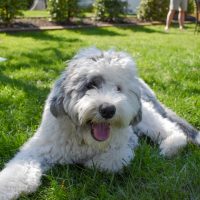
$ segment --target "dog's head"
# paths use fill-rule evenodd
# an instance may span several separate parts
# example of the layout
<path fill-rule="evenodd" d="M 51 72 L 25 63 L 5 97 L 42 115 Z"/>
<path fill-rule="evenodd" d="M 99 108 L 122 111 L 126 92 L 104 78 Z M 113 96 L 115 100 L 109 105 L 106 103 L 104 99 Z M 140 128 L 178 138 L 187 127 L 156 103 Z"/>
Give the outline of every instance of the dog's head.
<path fill-rule="evenodd" d="M 135 65 L 132 59 L 128 54 L 121 52 L 117 52 L 112 50 L 108 51 L 101 51 L 95 48 L 91 48 L 80 51 L 70 62 L 67 68 L 55 85 L 52 94 L 50 106 L 50 109 L 53 115 L 58 118 L 68 116 L 72 123 L 76 125 L 86 136 L 83 136 L 99 142 L 107 141 L 110 137 L 114 129 L 118 129 L 127 127 L 130 125 L 136 125 L 141 119 L 141 111 L 140 92 L 137 80 L 137 75 Z"/>

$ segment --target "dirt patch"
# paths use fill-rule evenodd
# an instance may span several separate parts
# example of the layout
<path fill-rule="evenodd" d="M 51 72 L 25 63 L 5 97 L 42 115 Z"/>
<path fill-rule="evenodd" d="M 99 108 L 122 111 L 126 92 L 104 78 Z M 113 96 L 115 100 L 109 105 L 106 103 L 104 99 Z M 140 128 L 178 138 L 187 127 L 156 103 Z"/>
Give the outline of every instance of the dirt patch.
<path fill-rule="evenodd" d="M 57 29 L 65 28 L 69 27 L 69 28 L 97 26 L 108 26 L 120 24 L 125 24 L 123 25 L 132 24 L 137 24 L 141 22 L 134 17 L 129 17 L 131 18 L 126 18 L 126 19 L 117 23 L 109 22 L 100 22 L 95 21 L 91 18 L 85 18 L 81 19 L 77 18 L 72 19 L 70 22 L 62 23 L 58 23 L 51 21 L 47 18 L 23 18 L 15 19 L 12 24 L 8 25 L 10 26 L 5 26 L 4 24 L 0 23 L 0 30 L 1 32 L 6 31 L 28 30 L 54 29 L 59 28 Z"/>

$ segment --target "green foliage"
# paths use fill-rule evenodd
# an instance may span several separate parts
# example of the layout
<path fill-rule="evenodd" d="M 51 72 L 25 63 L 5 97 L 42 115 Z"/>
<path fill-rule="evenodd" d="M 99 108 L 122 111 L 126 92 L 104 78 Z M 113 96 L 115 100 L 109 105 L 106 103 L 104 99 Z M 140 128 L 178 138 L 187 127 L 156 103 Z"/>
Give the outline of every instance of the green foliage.
<path fill-rule="evenodd" d="M 49 0 L 48 3 L 48 9 L 50 13 L 52 20 L 56 21 L 57 22 L 63 23 L 69 21 L 70 21 L 71 18 L 77 16 L 79 11 L 78 0 Z"/>
<path fill-rule="evenodd" d="M 167 15 L 167 13 L 169 9 L 169 1 L 167 0 L 141 0 L 140 5 L 137 12 L 137 17 L 141 20 L 148 20 L 146 21 L 156 20 L 161 21 L 165 19 Z"/>
<path fill-rule="evenodd" d="M 127 6 L 127 2 L 123 2 L 120 0 L 96 0 L 94 4 L 95 18 L 96 20 L 107 21 L 117 21 L 121 19 L 121 18 L 125 16 Z"/>
<path fill-rule="evenodd" d="M 9 25 L 13 20 L 16 16 L 21 16 L 24 14 L 19 10 L 25 9 L 27 5 L 27 1 L 23 0 L 24 1 L 20 0 L 0 0 L 0 21 L 1 21 L 7 25 Z"/>
<path fill-rule="evenodd" d="M 27 0 L 27 7 L 25 8 L 30 9 L 33 4 L 34 0 Z"/>
<path fill-rule="evenodd" d="M 187 13 L 191 14 L 194 13 L 195 9 L 195 1 L 193 0 L 188 0 L 188 8 Z"/>
<path fill-rule="evenodd" d="M 137 17 L 141 20 L 145 20 L 149 21 L 154 20 L 161 21 L 165 20 L 169 9 L 169 3 L 171 3 L 167 0 L 141 0 L 140 5 L 137 12 Z M 189 0 L 188 3 L 188 8 L 187 13 L 193 13 L 194 11 L 194 0 Z"/>

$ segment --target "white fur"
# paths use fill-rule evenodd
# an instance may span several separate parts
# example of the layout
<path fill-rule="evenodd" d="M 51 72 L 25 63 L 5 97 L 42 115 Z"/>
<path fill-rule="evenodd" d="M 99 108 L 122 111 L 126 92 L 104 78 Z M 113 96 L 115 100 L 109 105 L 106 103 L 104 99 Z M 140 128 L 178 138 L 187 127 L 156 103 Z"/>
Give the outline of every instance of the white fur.
<path fill-rule="evenodd" d="M 154 109 L 152 104 L 149 102 L 142 101 L 142 121 L 138 126 L 139 130 L 146 135 L 150 137 L 153 141 L 157 141 L 160 145 L 161 150 L 161 154 L 165 155 L 166 156 L 171 156 L 175 154 L 178 150 L 179 149 L 187 144 L 187 138 L 183 131 L 179 128 L 177 124 L 172 122 L 166 118 L 164 118 Z"/>
<path fill-rule="evenodd" d="M 20 193 L 29 193 L 35 191 L 40 184 L 41 177 L 44 172 L 56 163 L 65 164 L 80 163 L 88 167 L 96 167 L 101 170 L 105 170 L 113 172 L 121 170 L 124 166 L 128 165 L 135 155 L 133 149 L 138 145 L 138 140 L 135 133 L 139 132 L 147 135 L 160 144 L 161 154 L 168 156 L 172 155 L 177 152 L 179 148 L 186 145 L 186 137 L 177 124 L 161 116 L 156 110 L 148 99 L 150 97 L 155 98 L 154 94 L 142 80 L 138 79 L 135 64 L 130 56 L 123 52 L 109 51 L 102 51 L 95 48 L 90 48 L 81 51 L 70 61 L 67 68 L 53 88 L 46 102 L 41 124 L 34 136 L 27 142 L 10 162 L 5 167 L 0 174 L 0 200 L 6 200 L 20 197 Z M 92 137 L 89 122 L 98 123 L 102 122 L 110 123 L 111 128 L 110 133 L 110 137 L 105 141 L 99 142 Z M 113 105 L 117 108 L 113 117 L 109 119 L 103 118 L 99 111 L 99 106 L 105 102 Z M 103 78 L 100 86 L 96 86 L 91 89 L 86 89 L 87 82 L 94 76 Z M 149 97 L 141 100 L 140 90 Z M 143 120 L 139 123 L 140 119 L 141 111 Z M 198 142 L 200 140 L 198 135 Z"/>
<path fill-rule="evenodd" d="M 199 146 L 200 142 L 200 132 L 199 132 L 196 138 L 196 142 Z"/>

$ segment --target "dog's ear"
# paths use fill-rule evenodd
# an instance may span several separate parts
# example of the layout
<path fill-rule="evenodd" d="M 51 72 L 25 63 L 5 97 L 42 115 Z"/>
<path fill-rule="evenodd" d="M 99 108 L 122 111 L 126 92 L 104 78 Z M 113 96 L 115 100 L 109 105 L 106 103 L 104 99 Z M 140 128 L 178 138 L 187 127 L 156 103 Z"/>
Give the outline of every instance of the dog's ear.
<path fill-rule="evenodd" d="M 142 109 L 140 108 L 136 116 L 131 120 L 130 125 L 135 126 L 142 120 Z"/>
<path fill-rule="evenodd" d="M 53 89 L 53 93 L 51 98 L 50 99 L 50 110 L 52 114 L 56 117 L 61 116 L 65 114 L 66 114 L 64 109 L 63 102 L 64 98 L 64 94 L 63 81 L 66 79 L 62 78 L 58 80 L 55 85 Z"/>

